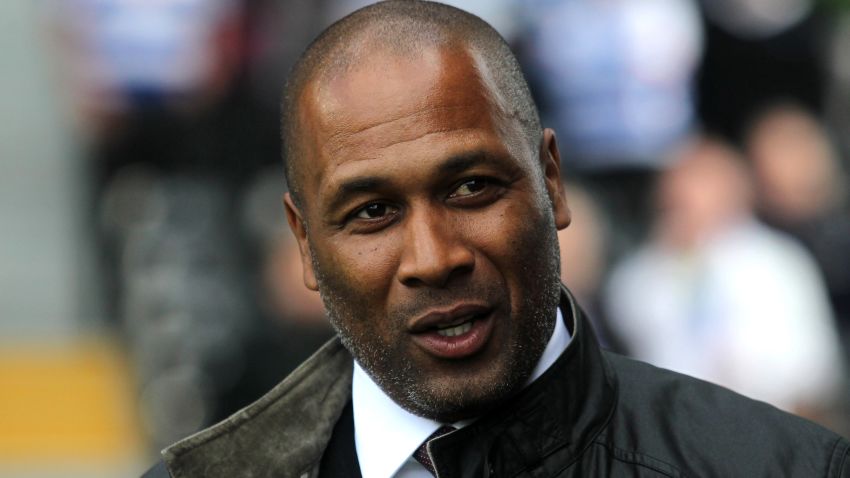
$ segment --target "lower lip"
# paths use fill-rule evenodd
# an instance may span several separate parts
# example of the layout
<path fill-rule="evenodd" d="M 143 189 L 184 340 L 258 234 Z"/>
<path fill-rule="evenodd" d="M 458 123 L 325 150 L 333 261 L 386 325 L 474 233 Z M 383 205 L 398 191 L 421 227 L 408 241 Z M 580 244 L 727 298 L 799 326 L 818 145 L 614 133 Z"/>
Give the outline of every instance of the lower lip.
<path fill-rule="evenodd" d="M 439 358 L 452 359 L 462 359 L 478 353 L 487 343 L 492 331 L 492 313 L 472 321 L 470 330 L 461 335 L 453 336 L 442 336 L 436 330 L 415 334 L 413 338 L 414 342 L 428 353 Z"/>

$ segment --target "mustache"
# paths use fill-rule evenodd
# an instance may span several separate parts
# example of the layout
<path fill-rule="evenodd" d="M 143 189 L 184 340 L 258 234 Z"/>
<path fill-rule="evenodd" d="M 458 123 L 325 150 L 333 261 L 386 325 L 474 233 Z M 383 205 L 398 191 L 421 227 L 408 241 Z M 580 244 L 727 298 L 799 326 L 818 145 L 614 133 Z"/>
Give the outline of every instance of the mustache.
<path fill-rule="evenodd" d="M 419 316 L 433 309 L 440 308 L 445 308 L 458 303 L 464 302 L 483 303 L 489 306 L 494 307 L 506 299 L 497 284 L 471 284 L 462 286 L 443 289 L 423 288 L 415 293 L 417 294 L 398 306 L 388 311 L 391 317 L 400 319 Z"/>

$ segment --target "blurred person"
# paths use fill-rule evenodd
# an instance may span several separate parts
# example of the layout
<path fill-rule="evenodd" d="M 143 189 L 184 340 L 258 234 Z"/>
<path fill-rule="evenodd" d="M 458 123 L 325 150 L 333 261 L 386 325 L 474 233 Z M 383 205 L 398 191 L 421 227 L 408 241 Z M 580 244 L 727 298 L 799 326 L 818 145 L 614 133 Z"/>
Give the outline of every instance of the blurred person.
<path fill-rule="evenodd" d="M 130 349 L 140 384 L 139 405 L 152 446 L 157 448 L 232 413 L 291 370 L 279 362 L 265 370 L 250 368 L 265 349 L 279 345 L 273 332 L 269 332 L 251 280 L 255 272 L 252 245 L 239 225 L 239 200 L 255 174 L 279 155 L 278 131 L 274 124 L 275 108 L 258 104 L 248 84 L 245 70 L 249 52 L 243 2 L 238 0 L 167 0 L 151 2 L 127 0 L 75 0 L 52 3 L 68 37 L 59 50 L 70 64 L 70 84 L 81 108 L 91 186 L 91 223 L 96 227 L 106 325 L 117 327 Z M 269 373 L 252 389 L 253 374 Z"/>
<path fill-rule="evenodd" d="M 247 69 L 252 91 L 260 98 L 263 104 L 275 107 L 275 115 L 280 99 L 280 85 L 285 79 L 288 71 L 296 61 L 301 51 L 309 44 L 310 40 L 326 26 L 326 13 L 329 1 L 301 0 L 249 0 L 244 2 L 247 21 L 248 64 Z"/>
<path fill-rule="evenodd" d="M 709 18 L 714 22 L 738 36 L 746 38 L 763 38 L 777 35 L 801 22 L 811 12 L 813 5 L 813 0 L 786 0 L 779 2 L 766 2 L 762 0 L 712 0 L 703 2 L 703 6 Z"/>
<path fill-rule="evenodd" d="M 825 97 L 823 101 L 825 105 L 825 120 L 831 131 L 850 131 L 850 109 L 845 107 L 850 101 L 850 3 L 835 0 L 832 4 L 836 11 L 831 13 L 835 19 L 831 36 L 828 40 L 827 52 L 825 61 L 829 72 Z M 843 158 L 850 157 L 850 135 L 842 134 L 833 138 Z"/>
<path fill-rule="evenodd" d="M 275 314 L 285 321 L 300 324 L 306 327 L 315 327 L 326 328 L 327 324 L 324 315 L 324 308 L 319 294 L 304 287 L 300 287 L 302 274 L 300 260 L 300 249 L 287 230 L 277 238 L 267 253 L 267 258 L 263 269 L 263 276 L 269 296 L 269 304 Z"/>
<path fill-rule="evenodd" d="M 442 4 L 409 0 L 381 2 L 356 12 L 331 26 L 304 53 L 285 88 L 282 118 L 287 179 L 286 216 L 299 244 L 303 284 L 321 294 L 328 319 L 338 335 L 263 398 L 221 423 L 170 446 L 149 476 L 409 477 L 414 476 L 565 476 L 659 474 L 673 476 L 833 475 L 850 472 L 850 442 L 814 424 L 706 383 L 601 351 L 580 308 L 560 281 L 557 231 L 571 223 L 560 174 L 560 155 L 553 130 L 543 128 L 518 63 L 502 37 L 478 17 Z"/>
<path fill-rule="evenodd" d="M 562 229 L 558 233 L 561 267 L 561 277 L 564 282 L 570 284 L 570 289 L 575 295 L 577 300 L 584 306 L 592 304 L 595 300 L 603 274 L 606 268 L 606 220 L 592 196 L 579 185 L 572 183 L 565 183 L 565 189 L 573 220 L 572 224 L 582 226 Z"/>
<path fill-rule="evenodd" d="M 697 138 L 678 153 L 675 165 L 661 178 L 657 193 L 658 213 L 652 239 L 615 268 L 607 288 L 606 306 L 611 325 L 634 357 L 717 383 L 749 396 L 802 415 L 823 420 L 843 393 L 842 358 L 823 284 L 813 261 L 803 249 L 789 238 L 758 223 L 752 216 L 753 195 L 749 174 L 738 154 L 729 146 L 715 139 Z"/>
<path fill-rule="evenodd" d="M 837 17 L 824 8 L 826 2 L 811 0 L 701 0 L 705 30 L 705 51 L 697 79 L 697 93 L 700 122 L 706 129 L 730 139 L 739 145 L 747 125 L 747 119 L 759 110 L 779 99 L 791 98 L 815 111 L 820 111 L 824 104 L 824 96 L 829 62 L 825 61 L 824 48 L 833 30 L 833 20 Z"/>
<path fill-rule="evenodd" d="M 526 25 L 520 36 L 521 53 L 540 101 L 543 116 L 559 133 L 559 139 L 565 150 L 565 171 L 580 177 L 587 188 L 598 197 L 611 221 L 611 245 L 613 256 L 618 257 L 635 246 L 645 235 L 650 218 L 648 198 L 658 171 L 663 170 L 669 153 L 685 138 L 695 122 L 694 80 L 702 53 L 703 33 L 697 3 L 692 0 L 660 0 L 644 1 L 622 0 L 524 0 Z"/>
<path fill-rule="evenodd" d="M 522 0 L 448 0 L 441 3 L 463 9 L 481 18 L 489 24 L 510 43 L 515 40 L 522 25 Z M 351 13 L 356 10 L 377 2 L 380 0 L 329 0 L 325 6 L 327 25 Z"/>
<path fill-rule="evenodd" d="M 600 291 L 608 266 L 609 255 L 608 242 L 609 220 L 597 203 L 595 198 L 582 186 L 577 183 L 565 182 L 564 186 L 572 218 L 572 227 L 558 231 L 558 239 L 560 252 L 561 278 L 564 283 L 570 284 L 570 289 L 592 323 L 602 346 L 610 350 L 621 351 L 623 346 L 616 341 L 616 336 L 611 333 L 600 309 Z"/>
<path fill-rule="evenodd" d="M 792 235 L 802 242 L 813 255 L 823 275 L 838 322 L 847 340 L 850 333 L 850 243 L 850 198 L 848 194 L 848 178 L 837 155 L 837 151 L 819 121 L 801 107 L 790 104 L 778 104 L 762 113 L 752 124 L 746 142 L 749 159 L 753 162 L 758 198 L 759 211 L 768 223 Z"/>
<path fill-rule="evenodd" d="M 248 186 L 242 196 L 241 213 L 241 225 L 251 239 L 252 249 L 257 251 L 259 266 L 258 288 L 262 291 L 260 301 L 266 313 L 272 317 L 274 322 L 301 324 L 306 327 L 318 326 L 322 328 L 327 328 L 323 305 L 319 294 L 301 286 L 300 252 L 297 244 L 280 212 L 281 199 L 286 192 L 286 188 L 281 182 L 282 169 L 278 164 L 260 171 Z"/>
<path fill-rule="evenodd" d="M 846 178 L 842 171 L 835 151 L 819 121 L 800 107 L 789 104 L 779 104 L 765 110 L 752 124 L 746 141 L 748 156 L 753 164 L 760 208 L 765 216 L 773 223 L 780 226 L 788 226 L 834 212 L 844 204 L 847 196 Z"/>
<path fill-rule="evenodd" d="M 702 28 L 696 3 L 691 0 L 658 0 L 637 2 L 626 0 L 524 0 L 528 7 L 524 15 L 527 24 L 522 41 L 527 64 L 539 88 L 544 118 L 556 126 L 568 155 L 565 165 L 571 172 L 591 173 L 623 168 L 656 169 L 662 166 L 667 155 L 688 133 L 694 121 L 693 80 L 702 52 Z"/>
<path fill-rule="evenodd" d="M 279 165 L 261 170 L 245 189 L 240 206 L 241 224 L 248 238 L 247 249 L 253 253 L 249 267 L 254 273 L 246 277 L 253 291 L 252 298 L 257 305 L 256 320 L 249 321 L 244 340 L 240 341 L 244 362 L 238 380 L 216 397 L 214 421 L 218 421 L 256 400 L 291 372 L 332 336 L 332 331 L 325 318 L 323 306 L 319 294 L 301 286 L 301 266 L 298 246 L 280 212 L 280 201 L 285 189 L 280 181 L 281 169 Z"/>
<path fill-rule="evenodd" d="M 212 422 L 218 415 L 219 397 L 230 389 L 243 373 L 246 355 L 244 345 L 256 316 L 246 277 L 241 237 L 229 214 L 231 197 L 220 181 L 183 174 L 164 174 L 151 167 L 137 165 L 120 169 L 108 184 L 101 198 L 100 224 L 114 279 L 104 282 L 114 288 L 115 300 L 114 319 L 132 355 L 140 388 L 139 406 L 152 444 L 158 446 Z"/>
<path fill-rule="evenodd" d="M 194 109 L 225 93 L 240 59 L 241 47 L 241 0 L 169 0 L 150 2 L 130 0 L 69 0 L 50 2 L 55 19 L 59 52 L 62 56 L 84 126 L 99 134 L 116 127 L 123 117 L 134 110 L 167 107 L 177 110 Z"/>

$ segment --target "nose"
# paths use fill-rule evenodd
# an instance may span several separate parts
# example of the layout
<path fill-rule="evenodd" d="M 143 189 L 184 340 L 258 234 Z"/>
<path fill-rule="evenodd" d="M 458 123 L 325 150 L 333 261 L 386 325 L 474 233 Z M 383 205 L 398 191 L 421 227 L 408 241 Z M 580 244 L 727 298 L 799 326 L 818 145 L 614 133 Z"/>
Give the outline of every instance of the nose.
<path fill-rule="evenodd" d="M 462 232 L 455 222 L 433 212 L 412 213 L 407 219 L 406 230 L 398 272 L 398 278 L 401 283 L 409 287 L 427 286 L 440 288 L 444 287 L 455 277 L 472 271 L 475 264 L 475 253 L 464 241 Z"/>

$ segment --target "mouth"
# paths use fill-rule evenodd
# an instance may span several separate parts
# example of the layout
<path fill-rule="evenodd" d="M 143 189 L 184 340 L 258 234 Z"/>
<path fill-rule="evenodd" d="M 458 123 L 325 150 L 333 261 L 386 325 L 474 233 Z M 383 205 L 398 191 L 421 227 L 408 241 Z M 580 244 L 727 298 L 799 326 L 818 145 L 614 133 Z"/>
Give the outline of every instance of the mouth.
<path fill-rule="evenodd" d="M 414 334 L 432 331 L 447 331 L 455 332 L 454 330 L 484 316 L 489 314 L 493 309 L 485 305 L 475 304 L 463 303 L 444 309 L 434 309 L 423 315 L 414 318 L 408 324 L 409 331 Z"/>
<path fill-rule="evenodd" d="M 442 336 L 447 337 L 452 337 L 461 335 L 471 330 L 472 326 L 473 319 L 471 318 L 463 322 L 458 325 L 453 326 L 449 326 L 442 328 L 437 328 L 437 333 Z"/>
<path fill-rule="evenodd" d="M 439 321 L 429 328 L 431 330 L 444 337 L 451 337 L 463 335 L 471 330 L 475 321 L 485 318 L 489 313 L 489 311 L 483 311 L 465 313 L 459 316 L 451 313 L 447 319 Z"/>
<path fill-rule="evenodd" d="M 410 328 L 415 343 L 428 354 L 439 358 L 458 359 L 468 357 L 477 353 L 485 347 L 489 340 L 493 329 L 492 308 L 475 305 L 464 305 L 445 311 L 436 311 L 414 320 Z"/>

